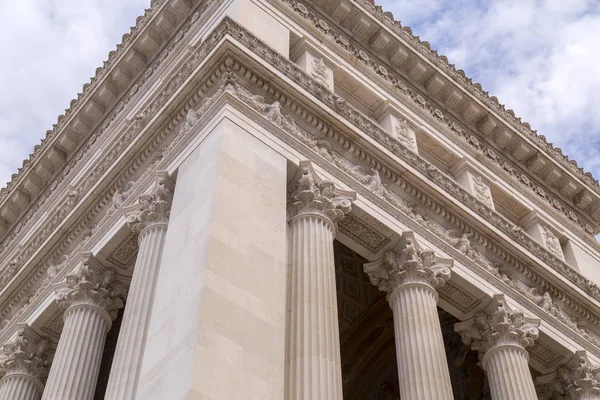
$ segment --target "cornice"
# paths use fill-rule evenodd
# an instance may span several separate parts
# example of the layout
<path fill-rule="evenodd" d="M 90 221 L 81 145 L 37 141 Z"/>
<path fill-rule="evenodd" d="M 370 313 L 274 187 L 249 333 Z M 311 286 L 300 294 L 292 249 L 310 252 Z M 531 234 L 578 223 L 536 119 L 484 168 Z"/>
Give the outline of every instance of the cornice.
<path fill-rule="evenodd" d="M 359 180 L 345 169 L 322 157 L 322 152 L 317 149 L 309 147 L 312 140 L 297 129 L 287 130 L 278 125 L 285 132 L 277 134 L 276 130 L 267 128 L 285 142 L 293 146 L 347 185 L 382 208 L 391 215 L 396 216 L 404 215 L 404 219 L 411 219 L 415 221 L 411 227 L 437 242 L 444 238 L 440 233 L 423 232 L 423 227 L 415 216 L 407 215 L 406 209 L 385 199 L 375 190 L 364 182 Z M 351 142 L 339 132 L 333 130 L 322 120 L 318 119 L 303 108 L 291 98 L 276 89 L 264 80 L 242 65 L 248 65 L 244 62 L 235 60 L 226 62 L 228 70 L 236 71 L 248 81 L 259 87 L 259 92 L 268 93 L 270 97 L 277 98 L 282 104 L 286 104 L 286 108 L 304 120 L 307 126 L 317 126 L 327 134 L 327 139 L 348 145 L 350 151 L 358 158 L 378 169 L 386 176 L 390 176 L 392 181 L 389 185 L 397 186 L 405 191 L 407 187 L 400 178 L 381 164 L 371 159 L 367 153 L 361 153 L 352 148 Z M 547 322 L 568 337 L 573 339 L 582 345 L 590 348 L 599 344 L 580 334 L 535 304 L 523 293 L 501 280 L 499 276 L 490 272 L 485 266 L 468 257 L 453 247 L 452 242 L 446 241 L 444 247 L 449 254 L 475 272 L 494 284 L 503 292 L 507 293 L 525 307 L 532 314 L 539 315 Z M 243 112 L 243 104 L 249 108 L 250 112 L 245 114 L 255 122 L 261 123 L 261 120 L 256 118 L 256 111 L 260 117 L 263 106 L 253 104 L 256 98 L 260 96 L 242 92 L 241 98 L 237 98 L 230 90 L 220 90 L 214 95 L 204 99 L 204 103 L 210 106 L 201 108 L 201 114 L 210 113 L 212 109 L 220 107 L 225 101 L 217 99 L 221 97 L 231 97 L 226 102 L 236 104 L 236 109 Z M 431 208 L 436 208 L 435 202 L 430 199 L 425 204 Z M 266 114 L 262 114 L 264 121 L 272 123 Z M 588 313 L 590 319 L 597 321 L 596 317 Z M 218 80 L 211 76 L 212 81 Z M 455 222 L 457 217 L 452 217 Z"/>
<path fill-rule="evenodd" d="M 310 23 L 314 29 L 325 35 L 354 60 L 369 67 L 371 73 L 388 87 L 391 93 L 396 93 L 398 100 L 406 100 L 415 109 L 425 113 L 426 117 L 440 126 L 441 130 L 445 132 L 450 136 L 457 136 L 469 151 L 473 152 L 480 160 L 489 163 L 491 168 L 504 177 L 507 182 L 522 193 L 530 196 L 533 201 L 541 200 L 540 204 L 542 207 L 550 205 L 549 211 L 559 220 L 580 234 L 588 244 L 600 249 L 600 245 L 593 236 L 600 228 L 597 221 L 593 220 L 594 216 L 586 214 L 547 192 L 527 170 L 510 160 L 497 149 L 485 144 L 483 138 L 479 138 L 473 135 L 481 136 L 477 131 L 470 128 L 461 121 L 440 110 L 437 105 L 426 99 L 419 90 L 409 86 L 403 79 L 396 76 L 395 71 L 391 72 L 385 67 L 367 54 L 369 50 L 365 50 L 354 44 L 355 41 L 337 32 L 300 3 L 293 0 L 272 0 L 272 1 L 285 4 L 304 20 Z M 583 215 L 583 220 L 577 216 Z M 592 222 L 593 226 L 588 223 Z"/>
<path fill-rule="evenodd" d="M 10 235 L 0 242 L 0 263 L 7 265 L 14 263 L 19 267 L 39 246 L 52 232 L 53 227 L 65 217 L 64 211 L 56 212 L 52 208 L 49 216 L 43 216 L 44 222 L 39 225 L 35 224 L 45 210 L 43 207 L 45 203 L 53 203 L 60 211 L 65 205 L 65 199 L 61 200 L 68 188 L 77 188 L 74 192 L 76 196 L 69 198 L 69 203 L 77 203 L 81 201 L 90 188 L 110 165 L 104 162 L 93 163 L 92 168 L 82 181 L 74 183 L 73 178 L 82 168 L 86 168 L 87 161 L 105 147 L 104 141 L 112 134 L 115 138 L 103 155 L 104 159 L 116 159 L 133 139 L 131 132 L 136 129 L 131 126 L 139 125 L 139 121 L 125 121 L 125 126 L 116 133 L 114 126 L 120 122 L 128 110 L 127 106 L 142 93 L 145 86 L 149 87 L 153 84 L 152 77 L 161 67 L 170 54 L 178 47 L 184 35 L 201 17 L 208 8 L 220 0 L 203 2 L 201 8 L 189 18 L 187 22 L 180 30 L 178 35 L 164 48 L 161 53 L 139 78 L 128 94 L 123 97 L 106 118 L 99 129 L 97 129 L 77 151 L 63 169 L 62 173 L 57 176 L 49 189 L 35 203 L 28 213 L 22 217 L 20 222 Z M 32 233 L 28 225 L 32 226 L 36 231 L 28 242 L 20 242 L 19 246 L 14 245 L 23 235 Z M 1 280 L 9 281 L 13 276 L 7 277 L 10 272 L 6 267 L 0 270 L 2 274 Z M 16 274 L 19 268 L 12 269 L 12 275 Z M 71 209 L 77 204 L 68 204 Z M 14 248 L 18 249 L 15 255 Z"/>
<path fill-rule="evenodd" d="M 600 302 L 600 289 L 594 284 L 551 253 L 527 234 L 519 227 L 474 197 L 461 187 L 451 178 L 447 176 L 437 168 L 411 151 L 403 147 L 378 125 L 340 97 L 333 93 L 317 82 L 289 60 L 270 49 L 232 21 L 226 20 L 224 24 L 230 24 L 236 27 L 227 32 L 245 46 L 316 98 L 326 107 L 372 139 L 400 160 L 410 165 L 425 179 L 455 199 L 457 203 L 463 205 L 504 234 L 539 258 L 542 262 L 578 286 L 587 294 Z M 346 144 L 350 147 L 351 143 Z"/>
<path fill-rule="evenodd" d="M 460 86 L 464 88 L 484 104 L 497 113 L 517 131 L 523 135 L 531 137 L 534 143 L 549 156 L 558 161 L 564 167 L 570 171 L 575 173 L 595 191 L 600 193 L 600 185 L 590 172 L 584 172 L 583 168 L 578 168 L 576 160 L 570 160 L 568 156 L 563 154 L 560 148 L 556 148 L 546 140 L 545 136 L 539 134 L 531 128 L 530 124 L 515 116 L 514 110 L 506 109 L 495 96 L 490 96 L 488 92 L 484 90 L 480 84 L 467 77 L 464 71 L 456 68 L 454 64 L 450 64 L 447 57 L 438 54 L 436 50 L 432 49 L 429 43 L 421 40 L 419 36 L 413 35 L 411 28 L 403 25 L 395 19 L 393 13 L 384 11 L 382 7 L 368 0 L 344 0 L 354 3 L 362 10 L 374 17 L 393 32 L 418 53 L 436 65 L 440 70 L 445 72 Z M 324 0 L 308 0 L 317 3 L 323 3 Z"/>
<path fill-rule="evenodd" d="M 243 32 L 242 28 L 238 27 L 234 31 L 238 33 L 235 37 L 243 42 L 256 51 L 263 59 L 268 60 L 274 66 L 278 68 L 280 72 L 287 73 L 288 78 L 292 79 L 296 83 L 301 83 L 302 88 L 319 97 L 322 102 L 322 96 L 325 95 L 329 96 L 331 94 L 325 92 L 322 86 L 316 83 L 305 74 L 286 59 L 272 52 L 265 50 L 264 46 L 257 46 L 256 42 L 248 32 Z M 464 197 L 462 198 L 463 202 L 471 205 L 475 210 L 481 212 L 480 203 L 450 180 L 450 185 L 455 191 L 454 195 L 461 192 Z M 573 273 L 577 278 L 569 280 L 586 282 L 591 286 L 582 285 L 580 286 L 583 290 L 597 299 L 597 294 L 593 294 L 598 290 L 589 281 L 567 266 L 563 265 L 567 270 L 567 274 Z M 501 216 L 491 214 L 489 215 L 484 215 L 484 219 L 491 221 L 500 221 L 506 223 L 513 224 L 505 220 Z M 549 256 L 550 254 L 538 244 L 531 239 L 529 239 L 531 243 L 530 247 L 534 247 L 544 256 Z M 368 131 L 367 126 L 370 122 L 361 121 L 361 131 Z M 426 162 L 421 169 L 425 171 L 427 176 L 432 175 L 426 171 L 434 170 L 427 167 Z M 287 99 L 279 93 L 277 96 L 281 96 L 280 100 L 283 104 L 287 104 Z M 323 126 L 320 121 L 311 120 L 310 123 L 318 126 Z M 262 91 L 268 91 L 273 89 L 267 89 L 269 85 L 262 83 Z M 379 139 L 383 138 L 384 142 L 389 136 L 383 132 Z M 352 116 L 359 116 L 359 112 L 353 111 Z M 341 99 L 337 98 L 337 104 L 344 103 Z M 336 104 L 334 99 L 330 98 L 332 106 Z M 346 146 L 351 147 L 351 143 L 345 140 Z M 348 117 L 348 113 L 343 115 L 348 120 L 353 119 Z M 337 133 L 331 132 L 330 134 L 338 137 Z M 244 74 L 248 74 L 253 75 L 248 71 L 244 71 Z M 487 207 L 482 210 L 491 211 Z M 303 114 L 298 109 L 296 113 Z M 584 311 L 586 306 L 579 309 Z M 369 193 L 374 192 L 371 187 Z M 510 229 L 506 229 L 505 232 L 510 231 Z M 232 26 L 235 23 L 231 22 Z M 397 176 L 395 181 L 398 181 Z"/>
<path fill-rule="evenodd" d="M 52 217 L 39 227 L 35 235 L 24 245 L 17 258 L 18 267 L 10 271 L 13 275 L 7 278 L 9 284 L 0 291 L 0 302 L 7 304 L 0 313 L 1 318 L 6 319 L 8 313 L 12 313 L 15 307 L 27 306 L 29 299 L 23 304 L 23 299 L 31 292 L 32 288 L 46 272 L 52 257 L 48 257 L 40 266 L 33 258 L 39 257 L 40 249 L 51 247 L 55 258 L 69 246 L 79 233 L 88 228 L 90 223 L 123 183 L 119 181 L 105 193 L 98 187 L 107 176 L 115 177 L 115 170 L 119 173 L 124 170 L 117 167 L 116 161 L 130 160 L 130 156 L 122 157 L 128 152 L 131 145 L 138 137 L 141 132 L 148 134 L 148 128 L 152 119 L 179 88 L 192 71 L 184 69 L 165 85 L 166 89 L 143 108 L 125 130 L 104 154 L 102 158 L 94 163 L 92 170 L 85 176 L 85 180 L 78 185 L 79 190 L 76 198 L 71 201 L 59 202 L 59 206 Z M 50 240 L 56 242 L 56 237 L 60 235 L 59 227 L 65 227 L 68 219 L 84 214 L 75 224 L 78 228 L 70 230 L 67 239 L 55 247 L 48 244 Z M 187 30 L 199 20 L 200 12 L 196 12 L 162 57 L 153 65 L 152 70 L 156 69 L 173 48 L 177 45 Z M 101 201 L 93 211 L 82 211 L 94 199 Z M 206 1 L 201 11 L 205 11 L 212 5 L 220 1 Z M 136 169 L 150 154 L 143 154 L 142 160 L 138 160 L 133 164 Z M 169 133 L 172 125 L 159 134 L 161 141 Z M 205 46 L 205 56 L 216 42 Z M 140 85 L 153 75 L 146 73 Z M 115 118 L 111 118 L 106 123 L 106 129 Z M 14 286 L 23 283 L 20 288 L 14 291 Z M 121 111 L 124 107 L 119 107 L 115 114 Z M 136 94 L 132 93 L 127 101 Z M 177 118 L 170 123 L 176 123 Z M 6 297 L 11 294 L 7 302 Z"/>
<path fill-rule="evenodd" d="M 394 155 L 393 162 L 397 164 L 401 160 L 429 179 L 440 189 L 473 209 L 478 213 L 487 212 L 481 217 L 491 223 L 506 222 L 463 190 L 454 182 L 425 161 L 391 140 L 390 136 L 340 98 L 330 92 L 288 60 L 267 47 L 248 32 L 229 19 L 225 19 L 195 50 L 173 75 L 165 81 L 164 89 L 140 112 L 126 138 L 153 134 L 148 126 L 152 119 L 148 116 L 161 115 L 176 115 L 175 119 L 166 123 L 166 129 L 156 134 L 165 139 L 186 115 L 189 105 L 184 105 L 180 112 L 160 113 L 178 90 L 202 63 L 219 42 L 228 35 L 240 43 L 256 57 L 277 70 L 298 86 L 319 100 L 319 106 L 324 105 L 339 121 L 341 116 L 344 121 L 367 135 L 382 148 Z M 323 157 L 308 137 L 301 138 L 298 131 L 291 131 L 280 135 L 287 143 L 300 141 L 302 151 L 310 155 L 329 170 L 333 170 L 346 181 L 350 179 L 361 184 L 353 184 L 361 194 L 382 204 L 391 215 L 402 215 L 404 219 L 411 219 L 404 207 L 385 198 L 377 197 L 372 189 Z M 352 142 L 317 119 L 298 104 L 274 90 L 270 85 L 257 79 L 252 79 L 254 83 L 260 87 L 262 92 L 279 99 L 286 110 L 291 109 L 298 117 L 302 117 L 306 126 L 319 127 L 325 133 L 327 138 L 340 142 L 342 147 L 351 150 Z M 218 81 L 218 77 L 205 73 L 206 84 L 202 85 L 199 93 L 195 97 L 205 98 L 205 112 L 217 102 L 213 97 L 207 102 L 209 89 Z M 380 164 L 375 164 L 382 176 L 403 190 L 410 188 L 395 172 Z M 41 275 L 38 270 L 35 281 L 28 280 L 26 285 L 15 291 L 21 294 L 21 298 L 15 297 L 12 308 L 23 300 L 28 290 L 32 290 Z M 479 270 L 493 276 L 455 249 L 450 251 L 452 255 Z M 228 68 L 243 68 L 232 60 L 227 60 L 221 67 L 220 75 Z M 101 204 L 87 208 L 100 209 L 106 206 L 107 195 L 103 195 Z M 123 164 L 118 165 L 107 158 L 106 163 L 113 168 L 123 170 Z M 100 182 L 90 189 L 97 189 L 106 173 L 92 176 Z M 519 299 L 524 297 L 505 284 L 508 292 L 513 291 Z M 175 137 L 173 143 L 178 143 L 184 139 L 183 134 Z M 90 222 L 90 216 L 83 216 L 77 221 L 86 221 Z M 263 123 L 273 125 L 275 121 L 264 118 Z M 242 75 L 254 76 L 249 70 L 243 70 Z M 425 204 L 429 207 L 439 207 L 432 201 Z M 577 336 L 579 342 L 589 345 L 582 337 Z M 166 146 L 160 145 L 168 151 L 173 149 L 172 145 Z M 418 223 L 411 223 L 418 229 L 423 230 Z M 220 96 L 232 96 L 228 93 L 220 92 Z M 559 323 L 555 323 L 565 331 L 566 327 Z M 114 186 L 105 193 L 114 192 Z M 21 304 L 26 307 L 30 299 Z M 108 152 L 108 156 L 114 156 L 114 152 Z M 573 337 L 574 333 L 570 331 L 569 335 Z M 124 149 L 132 149 L 126 145 Z M 411 220 L 418 221 L 415 216 Z M 443 182 L 449 183 L 444 187 Z"/>
<path fill-rule="evenodd" d="M 102 67 L 97 68 L 95 76 L 91 78 L 89 83 L 84 84 L 82 92 L 70 102 L 70 106 L 47 133 L 45 137 L 19 169 L 5 188 L 0 189 L 0 239 L 17 226 L 20 230 L 23 224 L 18 224 L 23 218 L 26 212 L 35 203 L 39 209 L 39 199 L 56 180 L 61 180 L 67 161 L 74 158 L 73 152 L 91 137 L 94 130 L 114 107 L 118 98 L 122 97 L 140 74 L 163 46 L 161 43 L 172 34 L 179 23 L 191 9 L 191 4 L 186 0 L 152 0 L 150 8 L 146 9 L 143 15 L 136 19 L 136 24 L 127 34 L 123 35 L 122 42 L 111 52 Z"/>

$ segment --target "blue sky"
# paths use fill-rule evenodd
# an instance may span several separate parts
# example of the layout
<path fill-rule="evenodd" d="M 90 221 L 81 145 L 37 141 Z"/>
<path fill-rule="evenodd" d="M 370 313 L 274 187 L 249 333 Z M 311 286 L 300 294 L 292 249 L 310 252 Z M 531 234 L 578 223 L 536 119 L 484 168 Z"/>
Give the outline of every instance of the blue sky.
<path fill-rule="evenodd" d="M 379 3 L 451 61 L 517 114 L 596 176 L 600 178 L 600 0 L 378 0 Z M 0 187 L 4 185 L 64 110 L 102 63 L 149 3 L 145 0 L 0 0 L 0 89 Z"/>

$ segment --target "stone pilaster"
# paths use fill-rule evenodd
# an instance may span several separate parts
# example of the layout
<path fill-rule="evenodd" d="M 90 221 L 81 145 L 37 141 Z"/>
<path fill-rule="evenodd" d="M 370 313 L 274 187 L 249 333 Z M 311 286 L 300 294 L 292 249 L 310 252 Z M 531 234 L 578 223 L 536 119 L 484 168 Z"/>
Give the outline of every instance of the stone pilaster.
<path fill-rule="evenodd" d="M 493 400 L 536 400 L 537 396 L 528 364 L 528 354 L 526 348 L 533 345 L 539 334 L 538 328 L 540 320 L 526 317 L 518 310 L 511 310 L 508 306 L 503 295 L 495 295 L 487 309 L 477 314 L 473 319 L 456 324 L 455 328 L 461 335 L 463 342 L 479 352 L 481 363 L 487 375 Z"/>
<path fill-rule="evenodd" d="M 127 400 L 135 398 L 142 360 L 145 349 L 146 338 L 157 278 L 162 257 L 164 245 L 170 213 L 174 183 L 166 172 L 158 172 L 154 188 L 150 194 L 141 196 L 138 200 L 138 204 L 128 211 L 127 223 L 133 231 L 139 234 L 138 240 L 139 248 L 128 296 L 128 300 L 125 310 L 109 378 L 105 399 L 110 400 Z"/>
<path fill-rule="evenodd" d="M 90 253 L 84 253 L 82 263 L 78 271 L 66 277 L 66 288 L 57 294 L 57 301 L 60 307 L 64 309 L 64 325 L 42 399 L 47 400 L 92 400 L 94 393 L 106 336 L 118 311 L 123 305 L 122 297 L 112 271 L 101 266 Z"/>
<path fill-rule="evenodd" d="M 43 382 L 47 376 L 53 353 L 49 342 L 35 334 L 26 324 L 18 327 L 15 338 L 3 346 L 0 364 L 0 372 L 3 376 L 0 382 L 0 400 L 37 400 L 41 398 L 44 386 Z"/>
<path fill-rule="evenodd" d="M 437 287 L 443 286 L 450 276 L 451 260 L 437 259 L 432 251 L 420 251 L 415 245 L 413 235 L 406 232 L 403 236 L 399 246 L 385 253 L 383 259 L 365 265 L 365 272 L 369 275 L 371 282 L 387 293 L 389 302 L 393 312 L 400 391 L 401 398 L 414 399 L 453 399 L 453 395 L 439 318 L 437 311 Z"/>
<path fill-rule="evenodd" d="M 289 195 L 288 208 L 291 217 L 289 231 L 289 278 L 288 305 L 289 309 L 286 384 L 287 400 L 342 400 L 342 385 L 333 244 L 338 222 L 350 209 L 356 194 L 337 190 L 332 182 L 318 180 L 309 162 L 301 162 L 299 168 L 300 176 L 295 179 Z"/>

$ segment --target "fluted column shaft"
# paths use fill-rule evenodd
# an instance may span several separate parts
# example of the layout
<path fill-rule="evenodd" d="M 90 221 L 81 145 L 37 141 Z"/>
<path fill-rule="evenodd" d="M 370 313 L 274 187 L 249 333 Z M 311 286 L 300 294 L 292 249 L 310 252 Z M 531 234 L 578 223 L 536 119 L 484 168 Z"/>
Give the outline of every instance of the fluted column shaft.
<path fill-rule="evenodd" d="M 390 294 L 389 302 L 393 312 L 394 320 L 395 339 L 401 399 L 452 399 L 453 397 L 439 317 L 437 311 L 437 296 L 433 288 L 425 284 L 414 283 L 401 286 L 396 289 Z"/>
<path fill-rule="evenodd" d="M 486 309 L 478 313 L 471 319 L 455 324 L 455 330 L 460 333 L 464 344 L 471 345 L 472 350 L 477 350 L 481 359 L 481 364 L 487 375 L 493 400 L 537 400 L 537 396 L 533 380 L 528 365 L 528 354 L 526 348 L 533 346 L 534 342 L 538 337 L 540 320 L 525 316 L 521 310 L 510 308 L 503 293 L 494 296 Z"/>
<path fill-rule="evenodd" d="M 493 400 L 535 400 L 538 398 L 528 365 L 528 353 L 524 348 L 514 345 L 507 345 L 503 346 L 499 346 L 488 351 L 484 356 L 482 360 L 482 365 L 486 372 Z"/>
<path fill-rule="evenodd" d="M 93 398 L 98 376 L 106 335 L 112 324 L 111 318 L 105 310 L 95 305 L 89 304 L 77 304 L 70 307 L 65 312 L 64 318 L 65 322 L 43 395 L 42 400 L 92 400 Z"/>
<path fill-rule="evenodd" d="M 447 363 L 441 327 L 437 310 L 437 287 L 443 286 L 450 277 L 453 260 L 437 257 L 433 251 L 419 249 L 411 232 L 405 232 L 396 248 L 385 252 L 381 260 L 365 264 L 364 269 L 369 276 L 371 282 L 381 290 L 388 293 L 388 300 L 393 311 L 400 394 L 401 399 L 427 400 L 431 399 L 448 400 L 453 399 L 453 395 Z"/>
<path fill-rule="evenodd" d="M 321 216 L 308 214 L 296 217 L 290 225 L 289 259 L 291 279 L 291 284 L 289 297 L 291 309 L 289 330 L 290 336 L 288 375 L 289 380 L 288 391 L 288 400 L 342 400 L 342 390 L 341 367 L 333 245 L 334 234 L 332 224 Z"/>
<path fill-rule="evenodd" d="M 27 374 L 10 374 L 3 377 L 0 381 L 0 400 L 37 400 L 41 399 L 43 388 L 42 383 L 36 378 Z"/>
<path fill-rule="evenodd" d="M 139 238 L 139 248 L 126 306 L 109 378 L 105 399 L 110 400 L 126 400 L 133 399 L 136 391 L 142 359 L 144 352 L 148 326 L 159 267 L 162 256 L 167 227 L 166 223 L 152 224 L 141 231 Z"/>

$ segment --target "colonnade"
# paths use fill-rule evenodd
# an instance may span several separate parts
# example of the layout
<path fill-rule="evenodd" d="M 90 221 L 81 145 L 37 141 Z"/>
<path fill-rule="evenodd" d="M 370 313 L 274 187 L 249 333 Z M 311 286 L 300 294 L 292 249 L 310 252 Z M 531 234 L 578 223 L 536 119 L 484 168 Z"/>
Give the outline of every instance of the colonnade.
<path fill-rule="evenodd" d="M 318 179 L 309 162 L 303 162 L 290 188 L 288 196 L 289 226 L 289 275 L 285 389 L 286 400 L 342 400 L 342 385 L 333 244 L 338 223 L 350 209 L 356 194 L 335 187 L 334 183 Z M 64 326 L 56 349 L 26 326 L 20 326 L 12 340 L 4 345 L 4 357 L 0 362 L 4 375 L 0 381 L 0 400 L 93 400 L 106 336 L 119 309 L 123 307 L 124 292 L 110 270 L 105 268 L 90 254 L 84 254 L 79 268 L 67 277 L 64 288 L 57 293 L 57 301 L 64 312 Z M 421 249 L 411 233 L 405 233 L 394 249 L 387 251 L 382 259 L 365 265 L 365 271 L 376 286 L 386 293 L 393 315 L 401 399 L 453 399 L 452 390 L 440 323 L 437 311 L 438 290 L 451 276 L 452 260 L 439 258 L 432 251 Z M 168 225 L 174 184 L 166 173 L 159 173 L 152 191 L 140 197 L 136 205 L 127 209 L 127 222 L 133 231 L 139 234 L 139 251 L 130 287 L 105 398 L 112 400 L 135 399 L 156 282 Z M 479 352 L 482 366 L 487 373 L 493 399 L 533 400 L 538 398 L 528 364 L 528 349 L 538 337 L 539 320 L 527 317 L 510 307 L 503 295 L 496 295 L 486 309 L 470 320 L 455 325 L 464 342 Z M 600 399 L 600 390 L 590 367 L 571 367 L 568 387 L 577 399 Z"/>

